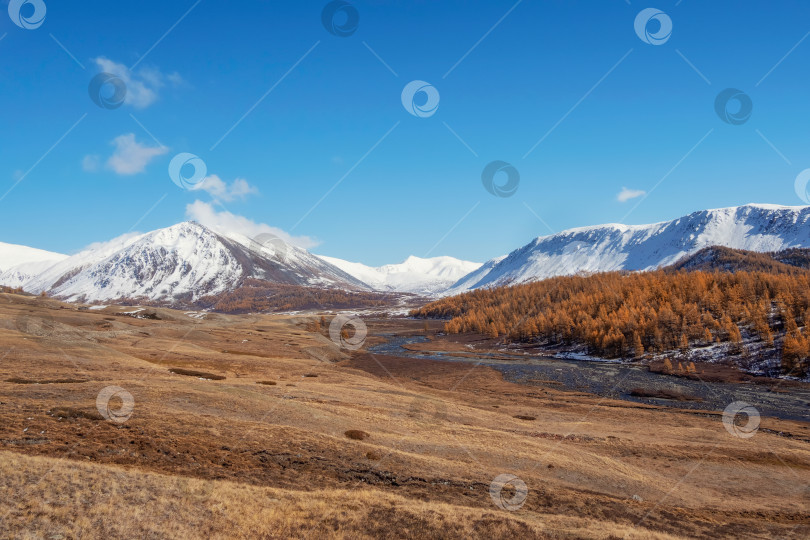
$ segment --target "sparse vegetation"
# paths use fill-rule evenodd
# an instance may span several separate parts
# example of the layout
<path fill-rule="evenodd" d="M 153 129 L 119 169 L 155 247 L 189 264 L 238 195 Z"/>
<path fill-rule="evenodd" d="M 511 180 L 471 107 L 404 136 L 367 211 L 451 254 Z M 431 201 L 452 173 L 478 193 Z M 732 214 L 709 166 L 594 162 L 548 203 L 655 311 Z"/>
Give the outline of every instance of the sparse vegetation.
<path fill-rule="evenodd" d="M 355 309 L 387 306 L 395 303 L 396 295 L 355 291 L 348 291 L 340 289 L 329 289 L 280 284 L 248 278 L 238 289 L 213 297 L 202 298 L 198 303 L 201 307 L 225 313 L 277 312 L 310 309 Z M 314 331 L 315 325 L 311 325 Z"/>
<path fill-rule="evenodd" d="M 357 354 L 329 367 L 314 363 L 306 351 L 322 345 L 323 336 L 302 331 L 306 316 L 218 315 L 199 321 L 162 308 L 160 323 L 121 316 L 112 335 L 100 341 L 93 323 L 101 317 L 92 311 L 51 310 L 62 332 L 33 344 L 29 334 L 7 323 L 28 312 L 32 298 L 2 298 L 0 379 L 50 380 L 88 378 L 90 383 L 41 386 L 0 383 L 0 537 L 211 538 L 457 538 L 548 537 L 660 539 L 684 538 L 787 537 L 803 529 L 808 499 L 801 473 L 809 468 L 805 447 L 810 437 L 806 423 L 763 416 L 760 432 L 743 444 L 724 430 L 718 413 L 685 414 L 654 405 L 604 399 L 550 385 L 520 385 L 509 382 L 491 367 L 380 355 Z M 498 509 L 488 491 L 495 474 L 512 471 L 526 483 L 530 494 L 517 513 Z M 135 401 L 132 417 L 120 424 L 103 420 L 95 407 L 100 388 L 116 384 L 131 393 Z M 420 335 L 424 321 L 368 319 L 370 334 Z M 446 402 L 448 414 L 414 414 L 416 402 Z M 795 381 L 774 381 L 776 391 L 804 389 Z M 198 379 L 216 373 L 229 374 L 224 384 Z M 193 377 L 170 374 L 169 367 L 194 370 Z M 124 404 L 117 396 L 107 406 L 112 413 Z M 348 438 L 347 430 L 371 434 L 366 438 Z M 319 373 L 319 381 L 300 379 L 306 373 Z M 712 367 L 698 364 L 700 378 Z M 625 504 L 636 493 L 644 501 Z M 277 382 L 263 391 L 256 383 Z M 300 388 L 282 386 L 293 379 Z M 534 421 L 512 418 L 533 415 Z"/>

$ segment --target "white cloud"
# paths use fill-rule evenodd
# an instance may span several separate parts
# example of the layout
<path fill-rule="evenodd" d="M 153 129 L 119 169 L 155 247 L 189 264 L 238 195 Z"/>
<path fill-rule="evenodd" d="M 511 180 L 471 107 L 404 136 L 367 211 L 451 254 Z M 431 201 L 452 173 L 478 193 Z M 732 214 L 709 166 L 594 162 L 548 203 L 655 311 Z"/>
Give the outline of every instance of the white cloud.
<path fill-rule="evenodd" d="M 637 190 L 629 189 L 624 186 L 617 196 L 617 200 L 620 202 L 626 202 L 626 201 L 646 195 L 646 191 L 642 190 Z"/>
<path fill-rule="evenodd" d="M 133 133 L 121 135 L 115 138 L 112 143 L 115 147 L 114 153 L 106 162 L 107 167 L 111 169 L 118 174 L 123 175 L 131 175 L 144 172 L 147 165 L 156 157 L 168 153 L 168 148 L 163 146 L 155 147 L 146 146 L 137 142 Z"/>
<path fill-rule="evenodd" d="M 211 229 L 220 234 L 228 236 L 235 235 L 242 235 L 246 239 L 253 238 L 259 234 L 264 233 L 272 234 L 291 244 L 307 249 L 311 249 L 320 243 L 308 236 L 292 236 L 288 233 L 276 227 L 261 223 L 257 223 L 247 218 L 224 211 L 219 212 L 215 210 L 212 204 L 198 200 L 186 206 L 186 213 L 187 217 Z"/>
<path fill-rule="evenodd" d="M 92 252 L 97 255 L 104 254 L 108 254 L 110 255 L 120 250 L 133 242 L 137 239 L 143 236 L 143 233 L 135 232 L 129 232 L 107 241 L 95 242 L 88 245 L 81 249 L 77 254 L 88 254 Z"/>
<path fill-rule="evenodd" d="M 89 172 L 96 172 L 100 169 L 101 161 L 100 156 L 96 155 L 88 155 L 83 158 L 82 163 L 82 167 L 84 171 Z"/>
<path fill-rule="evenodd" d="M 182 83 L 182 78 L 176 73 L 165 75 L 156 68 L 152 67 L 145 67 L 133 72 L 123 64 L 117 63 L 105 57 L 99 57 L 94 60 L 100 70 L 117 76 L 125 83 L 127 91 L 124 103 L 140 109 L 146 108 L 158 99 L 158 91 L 168 83 L 176 86 Z"/>
<path fill-rule="evenodd" d="M 237 198 L 244 199 L 247 195 L 258 194 L 258 189 L 251 185 L 244 179 L 237 178 L 229 185 L 217 175 L 212 175 L 202 179 L 204 180 L 192 188 L 192 190 L 204 190 L 217 200 L 228 201 L 232 201 Z"/>

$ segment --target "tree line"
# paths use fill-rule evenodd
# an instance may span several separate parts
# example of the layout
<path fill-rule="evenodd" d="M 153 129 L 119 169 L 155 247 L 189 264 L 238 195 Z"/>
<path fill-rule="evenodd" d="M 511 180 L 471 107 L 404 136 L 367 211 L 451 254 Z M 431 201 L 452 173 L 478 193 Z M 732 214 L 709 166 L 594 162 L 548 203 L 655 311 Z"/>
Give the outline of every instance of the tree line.
<path fill-rule="evenodd" d="M 535 342 L 542 344 L 585 344 L 591 354 L 609 358 L 641 356 L 647 352 L 661 353 L 720 343 L 730 343 L 732 351 L 741 349 L 744 337 L 758 340 L 780 354 L 783 370 L 788 373 L 806 374 L 810 365 L 810 343 L 808 327 L 810 320 L 810 272 L 775 274 L 764 272 L 676 272 L 660 270 L 641 273 L 616 272 L 554 278 L 521 285 L 477 290 L 433 302 L 411 313 L 415 317 L 448 318 L 443 329 L 450 334 L 473 332 L 508 341 Z"/>

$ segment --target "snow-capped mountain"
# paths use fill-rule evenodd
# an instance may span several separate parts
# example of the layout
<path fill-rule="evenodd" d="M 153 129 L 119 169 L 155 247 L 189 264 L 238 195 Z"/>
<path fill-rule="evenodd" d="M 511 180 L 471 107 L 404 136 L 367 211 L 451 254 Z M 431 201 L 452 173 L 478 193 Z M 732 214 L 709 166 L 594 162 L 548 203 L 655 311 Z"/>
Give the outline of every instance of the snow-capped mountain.
<path fill-rule="evenodd" d="M 507 255 L 481 264 L 448 257 L 421 258 L 411 257 L 401 263 L 375 268 L 330 257 L 319 257 L 274 237 L 251 239 L 235 233 L 218 233 L 195 222 L 187 222 L 148 233 L 122 237 L 70 256 L 0 242 L 0 285 L 19 286 L 32 293 L 46 292 L 58 298 L 71 301 L 106 302 L 125 299 L 189 305 L 203 297 L 233 291 L 252 278 L 273 283 L 364 291 L 404 292 L 425 295 L 450 295 L 477 288 L 512 284 L 577 273 L 622 270 L 647 270 L 669 265 L 704 248 L 718 246 L 759 252 L 778 251 L 794 247 L 810 248 L 810 207 L 752 205 L 696 212 L 676 220 L 647 225 L 612 224 L 578 228 L 539 238 Z"/>
<path fill-rule="evenodd" d="M 10 244 L 0 242 L 0 284 L 12 287 L 18 287 L 54 264 L 69 257 L 65 255 L 20 245 Z"/>
<path fill-rule="evenodd" d="M 370 290 L 365 284 L 304 250 L 281 241 L 274 251 L 266 251 L 245 237 L 224 237 L 195 222 L 185 222 L 167 228 L 97 246 L 58 262 L 24 284 L 25 290 L 36 293 L 46 291 L 57 298 L 74 301 L 99 302 L 120 299 L 143 299 L 162 302 L 192 302 L 204 296 L 214 295 L 235 289 L 247 278 L 261 279 L 277 283 L 362 290 Z"/>
<path fill-rule="evenodd" d="M 534 281 L 554 276 L 575 274 L 581 272 L 596 272 L 620 270 L 648 270 L 672 264 L 684 257 L 709 246 L 721 246 L 758 252 L 777 251 L 793 247 L 810 247 L 810 207 L 793 207 L 773 205 L 751 204 L 742 206 L 695 212 L 679 219 L 648 225 L 630 225 L 614 224 L 577 228 L 538 238 L 501 259 L 494 259 L 450 287 L 444 294 L 454 294 L 471 289 Z"/>
<path fill-rule="evenodd" d="M 362 264 L 325 256 L 318 256 L 323 260 L 339 268 L 378 291 L 388 291 L 405 292 L 424 295 L 432 295 L 442 292 L 461 278 L 481 267 L 481 263 L 465 261 L 447 256 L 429 258 L 409 257 L 402 263 L 373 267 Z"/>

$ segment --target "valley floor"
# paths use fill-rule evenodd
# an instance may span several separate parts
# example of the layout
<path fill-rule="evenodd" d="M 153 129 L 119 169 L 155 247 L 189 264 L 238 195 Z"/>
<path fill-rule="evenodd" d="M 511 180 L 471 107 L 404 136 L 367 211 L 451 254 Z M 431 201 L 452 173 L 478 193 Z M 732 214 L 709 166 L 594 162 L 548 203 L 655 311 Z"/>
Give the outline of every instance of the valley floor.
<path fill-rule="evenodd" d="M 725 429 L 719 412 L 678 409 L 610 399 L 583 392 L 509 383 L 495 370 L 486 366 L 340 350 L 322 329 L 312 326 L 319 316 L 237 316 L 116 307 L 83 311 L 46 299 L 0 294 L 0 537 L 296 538 L 719 538 L 806 538 L 810 533 L 810 424 L 763 417 L 759 431 L 751 438 L 735 438 Z M 368 346 L 382 342 L 381 334 L 409 335 L 422 332 L 422 322 L 383 319 L 369 322 Z M 508 502 L 520 494 L 506 489 L 498 499 L 490 495 L 493 479 L 502 474 L 516 475 L 526 486 L 526 498 L 510 512 Z M 97 405 L 102 390 L 112 386 L 120 388 L 110 402 L 111 412 L 132 405 L 131 415 L 106 421 Z"/>

